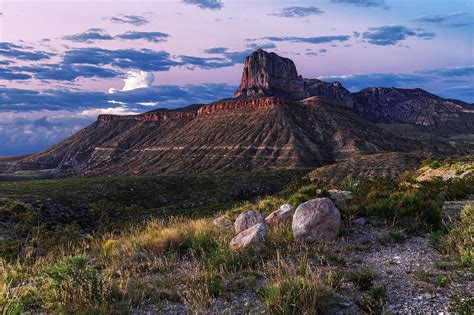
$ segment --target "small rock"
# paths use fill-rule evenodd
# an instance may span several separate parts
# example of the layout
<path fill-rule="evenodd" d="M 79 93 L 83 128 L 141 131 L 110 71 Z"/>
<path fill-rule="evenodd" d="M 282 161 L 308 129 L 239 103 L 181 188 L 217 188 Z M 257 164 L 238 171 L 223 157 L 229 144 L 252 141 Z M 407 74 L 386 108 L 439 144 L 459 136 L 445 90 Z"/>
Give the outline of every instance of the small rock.
<path fill-rule="evenodd" d="M 241 232 L 231 240 L 230 245 L 231 249 L 237 250 L 250 247 L 256 248 L 260 248 L 264 247 L 265 239 L 268 232 L 268 226 L 264 223 L 261 223 L 254 225 L 247 229 Z"/>
<path fill-rule="evenodd" d="M 359 226 L 363 226 L 363 225 L 367 224 L 367 220 L 365 218 L 361 217 L 353 221 L 354 224 Z"/>
<path fill-rule="evenodd" d="M 232 228 L 233 225 L 232 224 L 231 220 L 226 216 L 219 216 L 213 220 L 213 223 L 216 227 L 224 229 Z"/>
<path fill-rule="evenodd" d="M 272 225 L 287 223 L 291 222 L 292 220 L 294 207 L 292 205 L 288 204 L 284 204 L 277 210 L 268 215 L 265 220 L 267 224 Z"/>
<path fill-rule="evenodd" d="M 345 207 L 348 200 L 352 199 L 352 192 L 348 191 L 346 191 L 333 189 L 328 191 L 330 194 L 331 198 L 336 205 L 337 207 L 341 209 Z"/>
<path fill-rule="evenodd" d="M 306 202 L 299 205 L 294 214 L 292 224 L 293 234 L 296 242 L 311 242 L 320 240 L 327 241 L 333 241 L 338 235 L 341 222 L 341 216 L 339 211 L 334 204 L 329 198 L 317 198 Z"/>
<path fill-rule="evenodd" d="M 236 233 L 239 233 L 245 230 L 246 230 L 254 225 L 261 223 L 265 223 L 265 220 L 262 214 L 258 212 L 246 210 L 246 211 L 242 212 L 237 218 L 234 224 L 234 226 Z"/>

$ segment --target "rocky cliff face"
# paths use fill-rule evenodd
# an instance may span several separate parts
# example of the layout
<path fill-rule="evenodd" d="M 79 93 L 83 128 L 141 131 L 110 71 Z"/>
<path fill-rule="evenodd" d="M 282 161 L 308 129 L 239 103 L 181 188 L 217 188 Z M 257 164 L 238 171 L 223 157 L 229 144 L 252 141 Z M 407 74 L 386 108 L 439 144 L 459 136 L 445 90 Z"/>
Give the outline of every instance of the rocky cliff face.
<path fill-rule="evenodd" d="M 239 97 L 278 96 L 293 99 L 300 99 L 308 96 L 304 89 L 304 83 L 302 77 L 298 75 L 295 65 L 292 60 L 281 57 L 274 53 L 269 53 L 263 50 L 259 49 L 245 59 L 244 68 L 240 85 L 234 96 Z"/>
<path fill-rule="evenodd" d="M 353 94 L 342 86 L 342 84 L 338 82 L 329 83 L 316 79 L 304 79 L 304 85 L 306 93 L 310 96 L 317 96 L 328 101 L 332 103 L 343 107 L 352 109 L 357 101 Z"/>
<path fill-rule="evenodd" d="M 357 100 L 356 104 L 354 109 L 358 114 L 372 122 L 390 124 L 410 124 L 425 127 L 449 127 L 456 128 L 460 131 L 470 132 L 474 132 L 473 116 L 469 111 L 459 104 L 449 100 L 444 99 L 420 89 L 406 89 L 377 87 L 375 88 L 368 88 L 354 94 Z"/>

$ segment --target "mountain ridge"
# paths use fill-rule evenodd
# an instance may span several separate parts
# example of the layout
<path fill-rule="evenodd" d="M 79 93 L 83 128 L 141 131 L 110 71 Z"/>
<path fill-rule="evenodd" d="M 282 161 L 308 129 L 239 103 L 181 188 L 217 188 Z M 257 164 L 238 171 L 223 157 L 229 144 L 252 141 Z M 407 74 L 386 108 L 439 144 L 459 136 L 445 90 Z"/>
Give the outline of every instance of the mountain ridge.
<path fill-rule="evenodd" d="M 473 116 L 459 104 L 441 98 L 420 89 L 416 90 L 389 88 L 369 88 L 353 94 L 337 82 L 330 83 L 315 79 L 305 79 L 298 75 L 293 61 L 258 49 L 245 60 L 241 83 L 233 98 L 218 100 L 209 104 L 195 104 L 176 109 L 157 109 L 138 115 L 99 115 L 97 121 L 71 137 L 43 151 L 12 162 L 0 163 L 0 172 L 8 173 L 24 170 L 38 170 L 55 169 L 71 171 L 76 175 L 86 176 L 99 175 L 175 173 L 184 172 L 215 172 L 269 168 L 312 168 L 342 160 L 358 155 L 386 152 L 408 152 L 415 151 L 421 154 L 438 154 L 461 153 L 471 149 L 438 138 L 419 140 L 396 135 L 379 127 L 374 123 L 406 123 L 425 128 L 429 132 L 434 129 L 456 134 L 472 130 Z"/>

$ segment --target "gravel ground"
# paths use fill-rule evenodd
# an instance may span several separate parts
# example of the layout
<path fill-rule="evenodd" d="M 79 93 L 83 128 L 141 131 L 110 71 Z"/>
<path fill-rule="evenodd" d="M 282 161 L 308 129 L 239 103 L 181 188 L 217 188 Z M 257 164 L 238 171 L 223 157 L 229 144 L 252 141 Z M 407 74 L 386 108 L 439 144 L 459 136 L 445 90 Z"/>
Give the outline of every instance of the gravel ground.
<path fill-rule="evenodd" d="M 474 297 L 474 274 L 467 268 L 460 267 L 454 261 L 448 261 L 430 245 L 429 235 L 424 235 L 398 239 L 392 238 L 388 235 L 403 235 L 403 231 L 388 226 L 380 222 L 370 220 L 365 225 L 355 226 L 346 232 L 340 241 L 333 245 L 332 250 L 346 262 L 346 266 L 342 268 L 340 272 L 366 268 L 371 270 L 376 276 L 373 282 L 374 286 L 386 285 L 386 295 L 384 311 L 397 314 L 420 313 L 447 313 L 451 296 L 466 297 Z M 209 314 L 261 314 L 266 312 L 263 304 L 257 297 L 256 290 L 247 289 L 231 296 L 217 298 L 213 300 L 208 311 Z M 368 293 L 358 290 L 350 281 L 344 281 L 338 293 L 338 306 L 328 313 L 333 314 L 363 314 L 355 303 L 366 297 Z M 159 307 L 153 306 L 141 308 L 140 313 L 155 314 L 187 314 L 187 309 L 183 303 L 168 303 Z M 450 216 L 459 212 L 462 207 L 473 200 L 447 202 L 444 207 L 445 213 Z M 263 284 L 264 279 L 260 279 L 256 285 L 257 289 Z"/>

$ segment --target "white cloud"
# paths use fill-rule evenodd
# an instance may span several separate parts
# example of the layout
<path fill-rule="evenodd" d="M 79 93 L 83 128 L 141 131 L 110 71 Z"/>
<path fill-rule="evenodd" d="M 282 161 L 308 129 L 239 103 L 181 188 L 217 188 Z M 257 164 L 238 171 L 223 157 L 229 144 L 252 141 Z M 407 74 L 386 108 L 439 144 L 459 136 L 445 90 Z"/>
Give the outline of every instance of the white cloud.
<path fill-rule="evenodd" d="M 95 117 L 101 114 L 123 115 L 132 115 L 139 114 L 139 112 L 130 109 L 125 106 L 120 106 L 122 107 L 103 108 L 91 109 L 81 111 L 78 115 L 80 116 L 84 116 Z"/>
<path fill-rule="evenodd" d="M 151 86 L 154 81 L 154 77 L 151 72 L 141 71 L 129 71 L 126 78 L 124 80 L 124 85 L 121 90 L 113 89 L 114 88 L 109 89 L 109 93 L 113 93 L 119 91 L 129 91 L 142 88 L 147 88 Z"/>
<path fill-rule="evenodd" d="M 139 104 L 137 105 L 148 106 L 155 106 L 159 103 L 157 102 L 141 102 L 136 104 Z"/>

